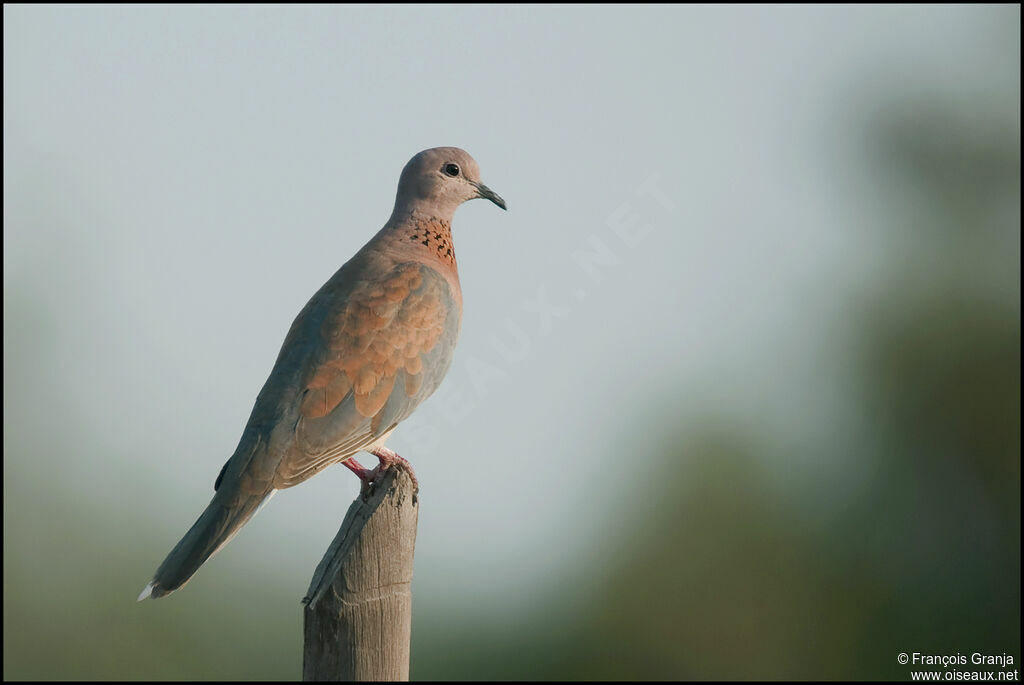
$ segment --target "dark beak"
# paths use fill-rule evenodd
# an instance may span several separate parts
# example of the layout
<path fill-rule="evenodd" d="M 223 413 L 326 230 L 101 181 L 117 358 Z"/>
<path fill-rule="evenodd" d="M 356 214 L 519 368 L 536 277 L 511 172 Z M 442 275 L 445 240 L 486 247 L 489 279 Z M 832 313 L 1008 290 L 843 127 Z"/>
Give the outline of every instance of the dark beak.
<path fill-rule="evenodd" d="M 477 197 L 487 199 L 491 201 L 502 209 L 507 211 L 506 203 L 500 196 L 485 185 L 481 183 L 474 183 L 474 184 L 478 191 Z"/>

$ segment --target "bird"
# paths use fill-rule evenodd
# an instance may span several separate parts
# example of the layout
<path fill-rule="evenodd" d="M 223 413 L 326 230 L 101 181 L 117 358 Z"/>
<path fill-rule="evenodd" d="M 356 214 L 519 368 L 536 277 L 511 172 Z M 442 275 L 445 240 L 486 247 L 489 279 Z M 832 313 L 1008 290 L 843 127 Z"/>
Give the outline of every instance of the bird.
<path fill-rule="evenodd" d="M 462 299 L 451 228 L 454 212 L 465 201 L 482 197 L 506 211 L 506 201 L 481 182 L 478 164 L 468 153 L 458 147 L 436 147 L 415 154 L 401 171 L 392 214 L 384 226 L 311 297 L 292 323 L 267 380 L 258 395 L 238 445 L 216 478 L 213 498 L 195 523 L 167 556 L 137 599 L 161 598 L 183 587 L 209 558 L 229 541 L 278 490 L 295 486 L 334 463 L 343 463 L 366 484 L 397 464 L 412 470 L 407 461 L 385 446 L 385 440 L 440 384 L 450 365 L 461 325 Z M 358 451 L 370 452 L 380 463 L 370 471 L 353 458 Z"/>

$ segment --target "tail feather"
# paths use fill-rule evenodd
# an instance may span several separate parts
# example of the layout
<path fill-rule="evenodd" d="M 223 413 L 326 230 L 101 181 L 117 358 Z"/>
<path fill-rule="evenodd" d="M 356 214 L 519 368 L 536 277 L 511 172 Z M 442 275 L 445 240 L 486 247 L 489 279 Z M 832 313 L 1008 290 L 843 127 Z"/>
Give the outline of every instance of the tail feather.
<path fill-rule="evenodd" d="M 215 496 L 196 522 L 168 555 L 155 573 L 154 577 L 138 597 L 138 601 L 150 598 L 160 598 L 182 587 L 209 558 L 230 541 L 239 530 L 250 520 L 277 490 L 271 490 L 261 495 L 230 495 L 221 489 Z"/>

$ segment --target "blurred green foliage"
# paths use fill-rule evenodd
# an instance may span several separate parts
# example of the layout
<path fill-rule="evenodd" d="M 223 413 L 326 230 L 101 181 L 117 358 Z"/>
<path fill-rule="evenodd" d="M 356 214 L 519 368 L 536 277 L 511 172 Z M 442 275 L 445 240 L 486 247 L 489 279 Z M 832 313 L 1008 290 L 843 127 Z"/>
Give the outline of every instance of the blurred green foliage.
<path fill-rule="evenodd" d="M 816 447 L 846 454 L 837 469 L 797 474 L 821 454 L 780 454 L 778 435 L 730 416 L 666 426 L 655 466 L 616 506 L 633 510 L 615 539 L 594 542 L 615 556 L 601 575 L 580 559 L 577 582 L 551 593 L 527 616 L 484 620 L 432 608 L 415 616 L 412 670 L 415 679 L 905 679 L 909 669 L 896 664 L 897 653 L 1020 652 L 1020 165 L 1019 120 L 964 131 L 953 107 L 941 101 L 902 105 L 871 123 L 869 148 L 880 182 L 895 185 L 904 203 L 891 219 L 896 236 L 857 299 L 836 304 L 849 311 L 841 355 L 854 380 L 856 441 Z M 270 578 L 239 572 L 233 592 L 267 601 L 239 601 L 209 582 L 190 589 L 200 600 L 187 604 L 163 601 L 158 623 L 125 598 L 125 588 L 142 585 L 128 557 L 159 558 L 166 540 L 108 540 L 99 552 L 88 531 L 110 529 L 126 510 L 115 498 L 106 511 L 78 511 L 70 489 L 65 515 L 47 510 L 32 488 L 45 488 L 45 473 L 24 473 L 18 491 L 4 491 L 4 677 L 16 679 L 293 679 L 300 674 L 301 610 L 294 591 L 281 593 Z M 66 526 L 49 543 L 23 521 L 56 519 Z M 6 443 L 8 471 L 10 453 L 31 447 Z M 534 603 L 508 596 L 509 605 Z M 793 474 L 776 472 L 791 462 Z M 292 640 L 281 642 L 282 625 Z"/>

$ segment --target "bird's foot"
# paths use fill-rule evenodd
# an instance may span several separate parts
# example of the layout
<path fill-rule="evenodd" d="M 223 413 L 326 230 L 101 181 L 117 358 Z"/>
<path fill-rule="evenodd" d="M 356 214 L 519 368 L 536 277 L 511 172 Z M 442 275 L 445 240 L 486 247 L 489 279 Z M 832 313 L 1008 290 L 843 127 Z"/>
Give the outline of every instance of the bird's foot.
<path fill-rule="evenodd" d="M 354 473 L 361 480 L 361 489 L 365 495 L 373 483 L 377 475 L 377 469 L 370 470 L 364 467 L 357 461 L 353 457 L 341 462 Z"/>
<path fill-rule="evenodd" d="M 377 457 L 380 463 L 375 471 L 382 473 L 393 466 L 397 466 L 406 470 L 411 478 L 415 490 L 419 490 L 419 484 L 414 470 L 408 460 L 407 460 L 388 448 L 382 446 L 373 449 L 370 453 Z"/>

